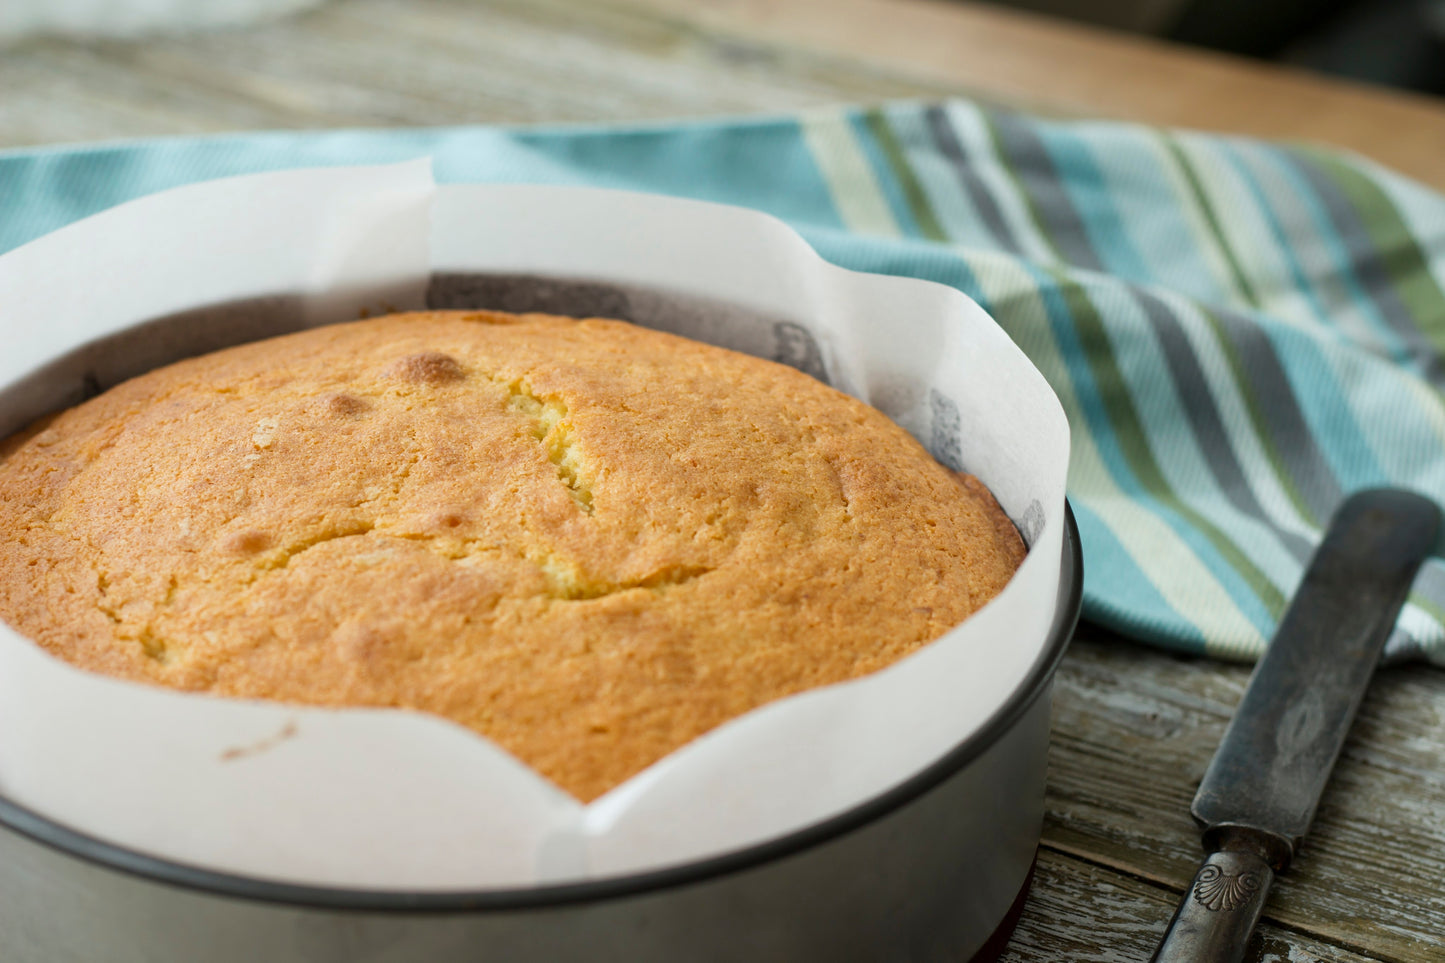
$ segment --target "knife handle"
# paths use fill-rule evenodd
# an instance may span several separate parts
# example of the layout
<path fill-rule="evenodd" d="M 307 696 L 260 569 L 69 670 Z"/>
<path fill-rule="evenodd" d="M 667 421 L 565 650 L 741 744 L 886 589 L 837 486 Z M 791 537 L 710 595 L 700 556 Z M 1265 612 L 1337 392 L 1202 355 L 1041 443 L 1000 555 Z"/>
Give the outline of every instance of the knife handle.
<path fill-rule="evenodd" d="M 1253 851 L 1218 851 L 1206 858 L 1183 896 L 1151 963 L 1241 963 L 1251 934 L 1261 914 L 1275 873 L 1263 857 Z"/>

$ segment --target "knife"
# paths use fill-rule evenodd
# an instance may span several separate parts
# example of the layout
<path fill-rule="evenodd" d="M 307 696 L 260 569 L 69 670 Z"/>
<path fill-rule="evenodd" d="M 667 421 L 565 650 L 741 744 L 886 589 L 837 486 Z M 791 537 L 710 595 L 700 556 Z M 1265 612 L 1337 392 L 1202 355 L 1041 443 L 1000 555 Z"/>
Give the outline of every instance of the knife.
<path fill-rule="evenodd" d="M 1275 876 L 1287 869 L 1305 834 L 1383 648 L 1419 568 L 1434 547 L 1441 514 L 1434 502 L 1409 492 L 1382 488 L 1354 494 L 1339 507 L 1249 684 L 1197 791 L 1191 811 L 1202 830 L 1206 857 L 1176 911 L 1151 963 L 1239 963 Z"/>

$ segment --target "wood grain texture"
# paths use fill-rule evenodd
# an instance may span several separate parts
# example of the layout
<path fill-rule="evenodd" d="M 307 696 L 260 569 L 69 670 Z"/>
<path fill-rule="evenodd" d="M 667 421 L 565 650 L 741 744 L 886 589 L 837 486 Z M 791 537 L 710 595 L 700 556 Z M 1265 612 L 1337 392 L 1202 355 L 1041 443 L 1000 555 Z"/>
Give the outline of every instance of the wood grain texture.
<path fill-rule="evenodd" d="M 1445 106 L 1437 99 L 1344 82 L 1297 70 L 1100 30 L 980 4 L 930 0 L 626 0 L 721 34 L 776 45 L 852 56 L 862 63 L 1034 109 L 1326 144 L 1359 152 L 1428 183 L 1445 187 Z"/>
<path fill-rule="evenodd" d="M 1044 839 L 1047 848 L 1180 892 L 1192 878 L 1200 857 L 1199 833 L 1188 814 L 1189 803 L 1248 679 L 1249 669 L 1149 651 L 1086 628 L 1075 642 L 1058 677 Z M 1445 872 L 1445 673 L 1417 667 L 1387 670 L 1377 676 L 1320 805 L 1314 824 L 1295 864 L 1277 882 L 1264 916 L 1287 930 L 1403 962 L 1445 960 L 1445 895 L 1438 884 Z"/>
<path fill-rule="evenodd" d="M 1131 876 L 1118 874 L 1090 862 L 1047 850 L 1040 854 L 1034 883 L 1018 927 L 999 963 L 1033 963 L 1044 960 L 1065 963 L 1143 963 L 1154 950 L 1173 911 L 1178 896 L 1167 890 Z M 1343 948 L 1332 943 L 1266 922 L 1255 931 L 1247 963 L 1363 963 L 1385 959 Z M 1086 906 L 1077 896 L 1088 893 Z"/>
<path fill-rule="evenodd" d="M 787 110 L 841 101 L 968 95 L 1064 115 L 1097 116 L 1317 142 L 1357 151 L 1430 183 L 1445 185 L 1445 107 L 1436 99 L 1397 93 L 974 4 L 913 0 L 400 0 L 336 0 L 296 19 L 243 30 L 132 43 L 33 41 L 0 54 L 0 146 L 237 129 L 546 121 L 602 121 Z"/>
<path fill-rule="evenodd" d="M 335 0 L 298 19 L 208 35 L 121 42 L 32 41 L 0 52 L 0 146 L 248 129 L 526 122 L 624 121 L 797 109 L 831 103 L 964 94 L 1065 114 L 1086 114 L 1316 140 L 1351 148 L 1445 186 L 1445 113 L 1437 102 L 1381 92 L 963 4 L 898 0 Z M 1122 961 L 1147 959 L 1201 853 L 1188 803 L 1248 678 L 1247 668 L 1174 657 L 1125 643 L 1086 630 L 1065 659 L 1057 688 L 1045 835 L 1038 876 L 1007 961 Z M 1273 893 L 1255 951 L 1256 961 L 1445 961 L 1445 674 L 1425 668 L 1382 673 L 1362 713 L 1299 860 Z"/>
<path fill-rule="evenodd" d="M 30 41 L 0 55 L 0 146 L 241 129 L 465 124 L 470 123 L 623 121 L 788 110 L 844 101 L 946 96 L 957 88 L 858 64 L 854 58 L 799 52 L 717 36 L 691 25 L 622 6 L 573 0 L 412 0 L 338 0 L 299 18 L 245 30 L 135 42 Z"/>

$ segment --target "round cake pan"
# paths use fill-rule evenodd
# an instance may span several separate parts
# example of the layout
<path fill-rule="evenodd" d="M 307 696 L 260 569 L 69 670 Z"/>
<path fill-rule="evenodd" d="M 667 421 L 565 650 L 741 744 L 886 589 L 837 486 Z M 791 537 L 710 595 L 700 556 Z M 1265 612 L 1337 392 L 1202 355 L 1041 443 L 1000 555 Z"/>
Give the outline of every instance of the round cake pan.
<path fill-rule="evenodd" d="M 303 885 L 171 858 L 88 834 L 0 789 L 0 957 L 5 963 L 303 961 L 650 960 L 984 960 L 998 955 L 1024 904 L 1041 830 L 1053 676 L 1078 619 L 1083 574 L 1077 527 L 1065 502 L 1061 529 L 1049 526 L 1048 556 L 1062 550 L 1051 625 L 1045 600 L 1055 592 L 1052 577 L 1039 584 L 1038 630 L 997 644 L 1019 646 L 1016 680 L 979 705 L 955 743 L 901 780 L 889 780 L 839 812 L 759 842 L 654 870 L 617 873 L 583 881 L 505 888 L 388 889 L 371 886 Z M 785 318 L 726 301 L 727 283 L 703 295 L 609 275 L 605 242 L 597 269 L 568 276 L 549 269 L 548 227 L 540 226 L 525 257 L 510 258 L 516 239 L 498 242 L 490 270 L 436 264 L 422 277 L 426 306 L 618 317 L 657 327 L 689 311 L 700 330 L 748 330 L 781 348 L 777 359 L 829 380 L 825 354 Z M 177 359 L 319 323 L 314 304 L 285 287 L 235 302 L 180 301 L 201 306 L 84 336 L 74 350 L 4 372 L 0 409 L 12 428 L 133 375 Z M 673 236 L 674 200 L 625 201 L 573 192 L 558 211 L 595 202 L 618 213 L 653 212 L 629 224 L 631 232 Z M 959 411 L 949 403 L 936 410 L 932 449 L 942 462 L 958 432 Z M 773 249 L 759 248 L 752 271 L 785 291 L 802 275 L 776 269 Z M 1031 546 L 1043 523 L 1034 502 L 1015 519 Z M 532 216 L 534 196 L 503 194 L 500 201 Z M 780 250 L 806 246 L 772 222 Z M 481 240 L 462 231 L 459 249 Z M 95 798 L 106 799 L 104 780 L 96 780 Z"/>
<path fill-rule="evenodd" d="M 382 892 L 278 884 L 160 860 L 77 833 L 0 797 L 0 959 L 22 963 L 93 960 L 108 963 L 283 963 L 520 960 L 554 961 L 805 960 L 985 961 L 1000 952 L 1023 904 L 1041 829 L 1052 681 L 1079 614 L 1083 571 L 1077 529 L 1070 511 L 1067 516 L 1058 609 L 1046 644 L 1027 677 L 990 721 L 929 767 L 854 809 L 799 832 L 732 854 L 658 872 L 580 884 L 506 891 L 430 893 Z"/>

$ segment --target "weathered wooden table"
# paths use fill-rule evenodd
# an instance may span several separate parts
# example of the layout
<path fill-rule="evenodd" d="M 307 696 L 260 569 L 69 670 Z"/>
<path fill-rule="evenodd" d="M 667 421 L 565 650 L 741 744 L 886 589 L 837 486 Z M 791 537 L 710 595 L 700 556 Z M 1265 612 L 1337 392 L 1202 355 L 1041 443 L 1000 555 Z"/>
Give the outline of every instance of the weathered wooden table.
<path fill-rule="evenodd" d="M 975 7 L 910 0 L 487 0 L 338 0 L 293 21 L 197 37 L 124 42 L 34 41 L 0 52 L 0 146 L 239 129 L 632 119 L 790 109 L 826 103 L 964 94 L 1065 114 L 1089 114 L 1325 142 L 1354 149 L 1436 185 L 1445 187 L 1445 107 L 1435 101 L 1376 91 Z M 1248 676 L 1248 668 L 1162 655 L 1084 626 L 1058 676 L 1044 843 L 1036 882 L 1007 961 L 1126 961 L 1147 959 L 1198 859 L 1198 836 L 1187 814 L 1189 800 Z M 1257 960 L 1445 961 L 1445 672 L 1419 667 L 1384 671 L 1375 683 L 1299 861 L 1273 892 L 1256 945 Z"/>

